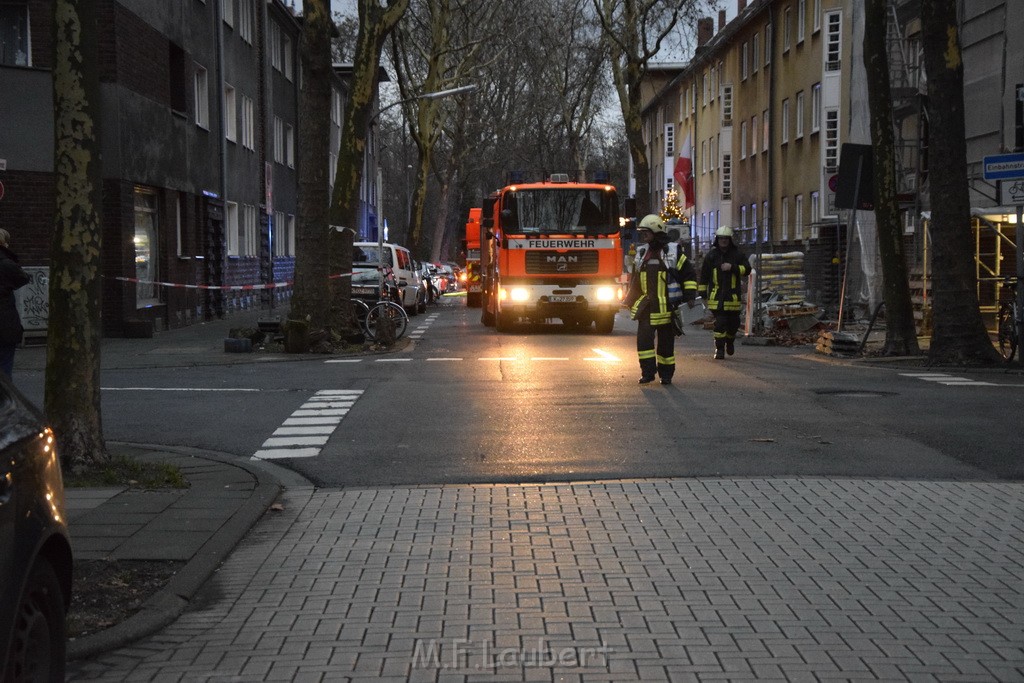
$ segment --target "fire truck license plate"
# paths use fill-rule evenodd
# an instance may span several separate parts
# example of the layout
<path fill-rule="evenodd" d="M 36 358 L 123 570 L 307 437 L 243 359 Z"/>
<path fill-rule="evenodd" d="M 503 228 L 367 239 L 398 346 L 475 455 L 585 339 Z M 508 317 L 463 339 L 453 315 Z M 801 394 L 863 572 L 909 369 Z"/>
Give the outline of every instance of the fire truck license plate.
<path fill-rule="evenodd" d="M 548 301 L 552 303 L 573 303 L 577 300 L 575 296 L 549 296 Z"/>

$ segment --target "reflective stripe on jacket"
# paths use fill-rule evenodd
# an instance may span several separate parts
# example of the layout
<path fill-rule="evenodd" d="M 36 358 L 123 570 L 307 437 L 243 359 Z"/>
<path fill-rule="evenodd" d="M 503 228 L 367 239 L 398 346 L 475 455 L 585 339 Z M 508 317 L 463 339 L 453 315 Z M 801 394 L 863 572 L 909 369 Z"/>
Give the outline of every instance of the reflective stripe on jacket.
<path fill-rule="evenodd" d="M 711 310 L 736 311 L 741 310 L 741 301 L 742 283 L 751 270 L 748 257 L 733 244 L 724 252 L 716 247 L 712 248 L 704 258 L 698 290 Z M 725 263 L 730 263 L 733 268 L 724 272 L 720 267 Z"/>

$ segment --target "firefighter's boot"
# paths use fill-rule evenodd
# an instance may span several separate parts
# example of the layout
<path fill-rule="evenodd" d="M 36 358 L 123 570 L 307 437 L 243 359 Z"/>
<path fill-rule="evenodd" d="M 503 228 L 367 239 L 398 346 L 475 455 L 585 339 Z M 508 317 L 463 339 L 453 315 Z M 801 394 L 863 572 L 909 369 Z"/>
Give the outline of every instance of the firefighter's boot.
<path fill-rule="evenodd" d="M 715 349 L 714 360 L 721 360 L 725 358 L 725 339 L 716 339 L 715 342 L 716 351 Z"/>
<path fill-rule="evenodd" d="M 731 337 L 726 338 L 725 349 L 727 355 L 730 356 L 734 355 L 735 351 L 734 343 L 734 339 L 735 338 Z"/>

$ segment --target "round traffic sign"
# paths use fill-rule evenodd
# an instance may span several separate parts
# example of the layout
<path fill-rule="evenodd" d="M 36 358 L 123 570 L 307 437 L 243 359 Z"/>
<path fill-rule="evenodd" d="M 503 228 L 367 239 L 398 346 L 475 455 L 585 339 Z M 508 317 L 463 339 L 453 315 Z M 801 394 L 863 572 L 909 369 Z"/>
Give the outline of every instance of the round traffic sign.
<path fill-rule="evenodd" d="M 828 186 L 831 192 L 837 192 L 838 180 L 838 174 L 833 174 L 828 180 Z"/>

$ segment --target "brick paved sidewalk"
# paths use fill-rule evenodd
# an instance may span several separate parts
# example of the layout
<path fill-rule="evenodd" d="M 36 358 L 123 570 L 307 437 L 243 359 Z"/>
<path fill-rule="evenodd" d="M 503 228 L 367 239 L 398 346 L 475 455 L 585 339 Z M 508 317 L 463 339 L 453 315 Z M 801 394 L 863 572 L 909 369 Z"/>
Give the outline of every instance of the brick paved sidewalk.
<path fill-rule="evenodd" d="M 138 645 L 74 667 L 71 680 L 192 681 L 336 680 L 487 681 L 821 680 L 850 679 L 1010 681 L 1024 679 L 1024 484 L 790 479 L 642 480 L 618 483 L 424 487 L 337 490 L 289 489 L 284 494 L 285 513 L 261 521 L 208 586 L 208 604 Z"/>

